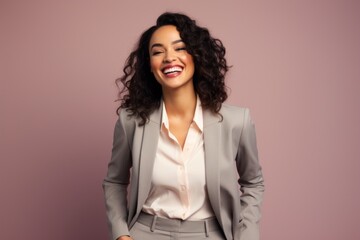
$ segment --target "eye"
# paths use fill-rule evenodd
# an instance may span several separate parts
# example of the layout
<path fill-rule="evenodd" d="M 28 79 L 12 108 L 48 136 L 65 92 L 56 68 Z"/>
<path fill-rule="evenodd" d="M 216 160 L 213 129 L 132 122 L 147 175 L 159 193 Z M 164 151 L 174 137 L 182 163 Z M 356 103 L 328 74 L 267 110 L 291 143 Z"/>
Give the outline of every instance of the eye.
<path fill-rule="evenodd" d="M 179 47 L 175 49 L 177 50 L 175 51 L 186 51 L 186 47 Z"/>
<path fill-rule="evenodd" d="M 153 51 L 152 53 L 152 57 L 153 56 L 161 54 L 161 51 Z"/>

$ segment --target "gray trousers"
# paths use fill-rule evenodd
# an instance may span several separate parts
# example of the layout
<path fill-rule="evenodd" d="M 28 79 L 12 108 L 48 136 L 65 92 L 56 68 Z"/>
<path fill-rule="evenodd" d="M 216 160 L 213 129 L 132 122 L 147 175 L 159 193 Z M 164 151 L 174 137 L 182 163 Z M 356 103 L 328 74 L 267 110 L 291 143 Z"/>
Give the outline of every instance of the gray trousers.
<path fill-rule="evenodd" d="M 216 218 L 212 218 L 199 221 L 187 221 L 171 219 L 166 219 L 144 213 L 141 213 L 136 223 L 130 230 L 131 237 L 135 240 L 202 240 L 200 239 L 209 240 L 225 240 L 225 237 L 220 226 L 217 221 Z"/>

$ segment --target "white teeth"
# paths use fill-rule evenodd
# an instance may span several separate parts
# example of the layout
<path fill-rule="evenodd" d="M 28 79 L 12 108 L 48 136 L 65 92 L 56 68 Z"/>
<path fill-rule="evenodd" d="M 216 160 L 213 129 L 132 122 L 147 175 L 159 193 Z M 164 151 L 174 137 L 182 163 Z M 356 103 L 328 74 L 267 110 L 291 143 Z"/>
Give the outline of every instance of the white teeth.
<path fill-rule="evenodd" d="M 182 70 L 182 68 L 180 67 L 170 67 L 172 68 L 168 68 L 163 71 L 166 75 L 167 74 L 173 72 L 181 72 Z"/>

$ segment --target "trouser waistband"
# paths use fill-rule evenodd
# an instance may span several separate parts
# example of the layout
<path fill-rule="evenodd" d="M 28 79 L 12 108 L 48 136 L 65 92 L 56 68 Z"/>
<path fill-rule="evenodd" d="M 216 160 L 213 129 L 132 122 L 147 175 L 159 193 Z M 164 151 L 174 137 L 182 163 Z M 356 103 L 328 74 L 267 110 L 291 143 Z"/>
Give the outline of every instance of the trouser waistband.
<path fill-rule="evenodd" d="M 140 223 L 149 227 L 151 231 L 154 231 L 155 229 L 165 231 L 172 232 L 195 233 L 206 233 L 207 237 L 209 232 L 221 230 L 220 226 L 215 217 L 208 218 L 208 219 L 193 221 L 187 220 L 173 219 L 169 219 L 163 218 L 143 212 L 141 212 L 137 220 Z"/>

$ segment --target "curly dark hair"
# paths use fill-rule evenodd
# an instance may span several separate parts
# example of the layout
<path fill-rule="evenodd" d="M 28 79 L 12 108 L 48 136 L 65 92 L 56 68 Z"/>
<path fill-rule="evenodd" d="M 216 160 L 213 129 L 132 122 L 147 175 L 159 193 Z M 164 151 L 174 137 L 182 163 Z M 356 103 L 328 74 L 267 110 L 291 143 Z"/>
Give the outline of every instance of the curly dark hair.
<path fill-rule="evenodd" d="M 141 120 L 139 124 L 144 125 L 148 120 L 151 113 L 156 109 L 160 107 L 162 92 L 161 86 L 156 80 L 150 68 L 149 44 L 153 33 L 162 26 L 167 25 L 174 25 L 179 32 L 181 38 L 185 44 L 187 52 L 192 55 L 195 67 L 193 81 L 195 92 L 198 94 L 204 109 L 208 109 L 214 113 L 219 113 L 222 103 L 227 99 L 227 95 L 225 83 L 225 75 L 229 68 L 225 58 L 225 48 L 220 40 L 212 37 L 207 28 L 199 27 L 194 20 L 183 14 L 166 12 L 158 17 L 156 24 L 145 31 L 140 38 L 136 48 L 129 56 L 126 61 L 123 71 L 124 75 L 116 80 L 116 83 L 119 88 L 119 100 L 122 102 L 117 110 L 118 115 L 121 108 L 125 108 L 133 116 L 139 117 Z"/>

